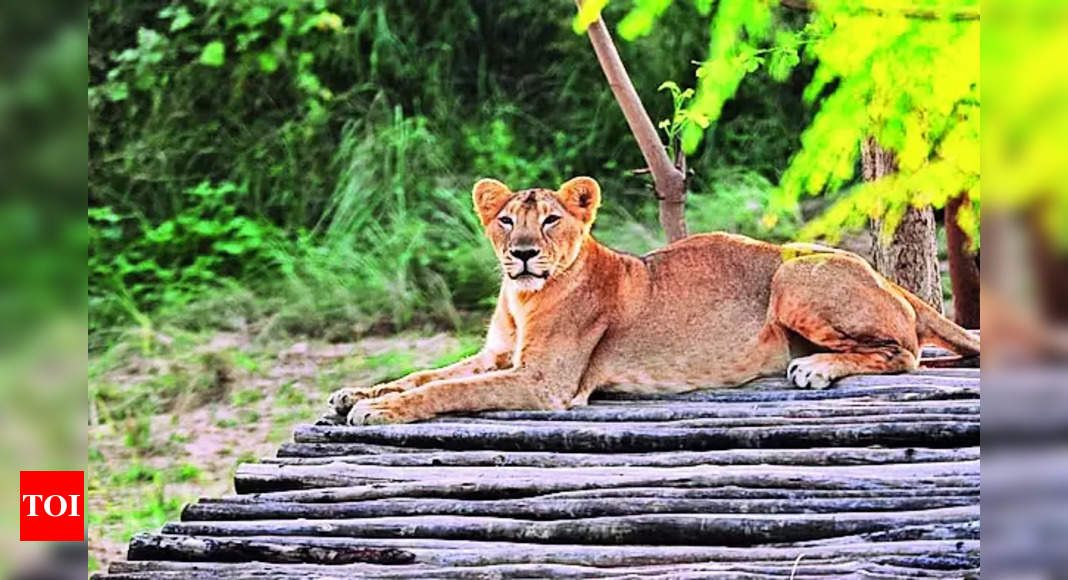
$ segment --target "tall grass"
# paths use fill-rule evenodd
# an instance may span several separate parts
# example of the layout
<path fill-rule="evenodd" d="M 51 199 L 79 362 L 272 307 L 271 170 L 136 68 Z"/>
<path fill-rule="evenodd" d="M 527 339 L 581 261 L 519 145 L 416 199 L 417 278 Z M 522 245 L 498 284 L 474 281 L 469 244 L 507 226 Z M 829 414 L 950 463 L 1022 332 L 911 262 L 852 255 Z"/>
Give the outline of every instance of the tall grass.
<path fill-rule="evenodd" d="M 336 325 L 352 325 L 348 333 L 374 328 L 396 329 L 427 321 L 458 327 L 461 323 L 460 310 L 480 308 L 496 283 L 493 259 L 484 252 L 480 226 L 472 211 L 468 190 L 470 178 L 452 173 L 442 147 L 421 118 L 405 118 L 396 107 L 380 126 L 363 122 L 347 124 L 335 159 L 340 176 L 326 213 L 315 229 L 295 244 L 279 247 L 276 256 L 285 280 L 278 290 L 289 298 L 279 322 L 289 330 L 316 331 L 307 324 L 328 329 L 328 334 L 346 331 Z"/>

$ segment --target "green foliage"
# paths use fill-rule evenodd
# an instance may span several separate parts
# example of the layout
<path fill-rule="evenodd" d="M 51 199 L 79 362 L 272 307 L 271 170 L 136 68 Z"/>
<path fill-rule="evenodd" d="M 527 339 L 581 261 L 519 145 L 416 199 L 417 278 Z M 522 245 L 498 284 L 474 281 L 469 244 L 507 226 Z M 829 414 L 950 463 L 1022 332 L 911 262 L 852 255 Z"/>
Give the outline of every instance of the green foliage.
<path fill-rule="evenodd" d="M 242 279 L 272 265 L 271 244 L 284 238 L 276 227 L 259 219 L 237 214 L 240 198 L 248 195 L 247 186 L 225 182 L 217 186 L 206 181 L 183 191 L 184 196 L 176 201 L 182 205 L 174 216 L 153 225 L 144 215 L 120 215 L 107 206 L 89 208 L 89 260 L 90 306 L 105 312 L 127 309 L 134 312 L 161 306 L 180 307 L 189 299 L 217 287 L 222 279 Z"/>
<path fill-rule="evenodd" d="M 826 30 L 824 37 L 808 46 L 808 51 L 819 63 L 812 83 L 806 88 L 805 99 L 815 101 L 835 82 L 834 91 L 824 97 L 818 114 L 802 137 L 803 148 L 783 177 L 781 203 L 794 203 L 800 195 L 836 191 L 853 178 L 861 140 L 871 137 L 881 146 L 896 153 L 898 173 L 846 192 L 832 209 L 805 229 L 808 236 L 831 236 L 857 217 L 885 217 L 886 233 L 891 233 L 909 205 L 943 207 L 948 199 L 967 191 L 974 205 L 966 210 L 961 225 L 978 242 L 979 166 L 979 25 L 977 21 L 930 20 L 853 12 L 847 5 L 833 5 L 816 13 L 816 26 Z M 960 2 L 943 2 L 934 12 L 949 13 L 960 8 Z"/>
<path fill-rule="evenodd" d="M 90 349 L 100 352 L 134 328 L 143 353 L 155 351 L 159 334 L 254 325 L 260 337 L 289 332 L 347 341 L 361 334 L 430 325 L 458 328 L 467 312 L 485 313 L 496 292 L 497 272 L 470 207 L 470 185 L 480 177 L 493 176 L 515 187 L 552 186 L 580 173 L 597 177 L 607 194 L 605 218 L 597 233 L 627 250 L 639 250 L 655 239 L 655 199 L 629 171 L 644 164 L 586 41 L 568 28 L 574 4 L 454 2 L 437 7 L 430 19 L 422 2 L 235 1 L 175 0 L 162 6 L 100 0 L 89 7 L 89 263 Z M 793 89 L 746 77 L 740 87 L 754 98 L 726 112 L 708 131 L 715 138 L 689 162 L 695 172 L 691 212 L 738 229 L 738 207 L 721 207 L 725 199 L 742 200 L 725 194 L 717 176 L 743 165 L 774 183 L 792 150 L 805 113 L 790 105 Z M 672 119 L 671 131 L 700 120 L 678 101 L 657 98 L 656 88 L 664 78 L 679 78 L 689 70 L 688 57 L 708 45 L 708 31 L 694 24 L 699 6 L 659 12 L 662 2 L 641 3 L 673 30 L 619 47 L 653 117 Z M 196 381 L 180 371 L 158 379 L 151 397 L 128 395 L 104 386 L 96 399 L 121 416 L 136 409 L 165 408 Z M 645 26 L 631 19 L 635 35 Z"/>
<path fill-rule="evenodd" d="M 672 117 L 661 121 L 657 126 L 666 134 L 669 157 L 675 159 L 678 152 L 679 140 L 684 130 L 691 124 L 695 124 L 702 129 L 708 128 L 709 124 L 708 118 L 700 113 L 685 107 L 687 101 L 693 98 L 694 90 L 690 89 L 682 90 L 674 81 L 666 81 L 659 86 L 658 91 L 668 90 L 672 97 L 673 107 Z"/>
<path fill-rule="evenodd" d="M 832 194 L 837 203 L 802 231 L 804 237 L 834 237 L 842 230 L 881 216 L 889 233 L 910 205 L 942 207 L 948 199 L 966 191 L 974 203 L 962 212 L 961 225 L 977 242 L 979 199 L 979 20 L 952 18 L 964 12 L 978 12 L 975 0 L 941 0 L 923 3 L 924 12 L 942 17 L 915 17 L 897 8 L 840 0 L 815 2 L 809 21 L 803 25 L 792 21 L 791 10 L 768 2 L 721 0 L 711 20 L 708 56 L 696 71 L 697 88 L 687 109 L 690 115 L 719 121 L 726 103 L 737 94 L 745 77 L 762 69 L 774 80 L 787 81 L 804 56 L 815 64 L 814 74 L 803 94 L 805 102 L 819 109 L 801 138 L 802 146 L 782 176 L 765 221 L 773 224 L 777 214 L 796 206 L 801 195 Z M 899 172 L 887 178 L 853 187 L 862 140 L 869 138 L 896 154 Z M 638 2 L 624 22 L 633 19 L 641 26 L 619 26 L 625 38 L 647 33 L 666 10 L 666 2 Z M 691 122 L 681 130 L 683 147 L 689 154 L 697 150 L 707 127 Z"/>
<path fill-rule="evenodd" d="M 188 482 L 198 480 L 201 476 L 201 469 L 194 465 L 187 463 L 182 463 L 173 470 L 173 479 L 177 482 Z"/>
<path fill-rule="evenodd" d="M 746 169 L 734 168 L 720 170 L 714 173 L 713 185 L 710 190 L 694 194 L 701 199 L 688 207 L 687 218 L 690 227 L 699 231 L 728 231 L 740 233 L 761 239 L 791 239 L 796 235 L 801 223 L 800 214 L 792 207 L 772 208 L 776 213 L 770 213 L 771 197 L 775 189 L 772 183 L 758 173 Z"/>

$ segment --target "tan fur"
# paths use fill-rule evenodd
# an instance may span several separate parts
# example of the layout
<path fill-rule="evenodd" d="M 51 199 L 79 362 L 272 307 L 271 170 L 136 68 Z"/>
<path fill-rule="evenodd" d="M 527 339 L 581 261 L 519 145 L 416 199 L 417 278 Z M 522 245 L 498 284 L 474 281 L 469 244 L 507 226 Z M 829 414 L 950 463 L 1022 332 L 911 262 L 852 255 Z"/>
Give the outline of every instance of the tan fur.
<path fill-rule="evenodd" d="M 331 396 L 331 405 L 352 424 L 418 421 L 446 412 L 497 409 L 561 409 L 584 404 L 595 389 L 678 392 L 704 387 L 737 385 L 758 377 L 784 373 L 800 388 L 825 388 L 842 375 L 895 372 L 916 368 L 920 343 L 932 342 L 964 354 L 978 354 L 980 342 L 907 292 L 881 277 L 862 259 L 848 252 L 806 244 L 775 245 L 728 233 L 694 235 L 641 257 L 618 253 L 597 243 L 589 233 L 600 202 L 600 188 L 593 179 L 582 177 L 567 182 L 557 192 L 541 189 L 513 192 L 497 180 L 480 180 L 473 193 L 475 207 L 502 266 L 502 287 L 482 352 L 443 369 L 419 372 L 381 386 L 343 389 Z"/>

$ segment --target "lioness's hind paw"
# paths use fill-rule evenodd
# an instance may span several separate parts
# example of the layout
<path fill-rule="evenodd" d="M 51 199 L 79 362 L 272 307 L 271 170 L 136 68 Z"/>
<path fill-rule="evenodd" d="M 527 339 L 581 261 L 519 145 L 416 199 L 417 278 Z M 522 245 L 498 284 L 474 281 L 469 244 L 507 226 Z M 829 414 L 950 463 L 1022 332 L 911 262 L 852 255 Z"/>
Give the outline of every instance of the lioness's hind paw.
<path fill-rule="evenodd" d="M 827 389 L 831 384 L 832 378 L 820 362 L 809 357 L 795 358 L 789 363 L 787 371 L 787 379 L 795 384 L 798 388 L 807 389 Z"/>

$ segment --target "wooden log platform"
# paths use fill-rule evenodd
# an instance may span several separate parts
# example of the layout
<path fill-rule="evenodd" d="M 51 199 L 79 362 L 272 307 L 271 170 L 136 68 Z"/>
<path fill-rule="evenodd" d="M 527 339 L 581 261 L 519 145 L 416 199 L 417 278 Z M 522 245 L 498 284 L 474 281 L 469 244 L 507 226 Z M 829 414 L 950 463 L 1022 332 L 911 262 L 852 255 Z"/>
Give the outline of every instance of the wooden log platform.
<path fill-rule="evenodd" d="M 835 578 L 979 577 L 980 369 L 939 364 L 903 375 L 851 377 L 824 391 L 796 390 L 780 379 L 763 379 L 738 388 L 665 395 L 606 395 L 570 411 L 502 411 L 440 418 L 417 424 L 358 427 L 315 425 L 300 426 L 275 457 L 237 467 L 233 495 L 200 500 L 185 507 L 180 520 L 131 539 L 127 560 L 114 563 L 100 578 L 257 578 L 287 576 L 326 578 Z"/>

